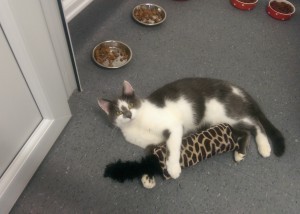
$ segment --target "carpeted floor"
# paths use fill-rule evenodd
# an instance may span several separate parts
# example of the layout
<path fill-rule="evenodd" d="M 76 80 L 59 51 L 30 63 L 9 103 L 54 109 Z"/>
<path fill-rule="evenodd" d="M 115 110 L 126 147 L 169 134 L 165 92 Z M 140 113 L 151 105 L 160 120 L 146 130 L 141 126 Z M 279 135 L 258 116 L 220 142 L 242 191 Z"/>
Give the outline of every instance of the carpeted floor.
<path fill-rule="evenodd" d="M 291 20 L 286 22 L 274 20 L 265 13 L 267 1 L 261 0 L 253 11 L 242 11 L 234 8 L 228 0 L 191 0 L 187 1 L 157 0 L 150 1 L 164 7 L 167 12 L 167 19 L 161 26 L 147 27 L 137 24 L 131 17 L 131 11 L 134 6 L 145 1 L 96 0 L 69 24 L 81 80 L 84 91 L 80 93 L 75 92 L 69 100 L 73 117 L 39 168 L 10 213 L 165 213 L 284 213 L 295 214 L 300 212 L 300 113 L 300 83 L 300 2 L 294 0 L 297 12 Z M 137 95 L 143 97 L 158 87 L 183 77 L 210 77 L 228 80 L 245 88 L 258 102 L 271 121 L 282 131 L 286 138 L 286 154 L 279 159 L 272 154 L 270 158 L 264 159 L 258 153 L 254 142 L 250 145 L 246 159 L 237 165 L 230 153 L 215 157 L 195 166 L 184 170 L 179 179 L 166 181 L 156 177 L 157 185 L 153 190 L 144 189 L 138 180 L 121 184 L 102 177 L 105 165 L 118 159 L 129 160 L 140 159 L 144 154 L 144 150 L 125 142 L 119 130 L 111 126 L 106 117 L 97 106 L 96 97 L 112 98 L 120 94 L 123 80 L 131 81 Z M 133 60 L 123 68 L 112 70 L 99 68 L 91 61 L 91 51 L 97 43 L 111 39 L 119 40 L 128 44 L 133 51 Z"/>

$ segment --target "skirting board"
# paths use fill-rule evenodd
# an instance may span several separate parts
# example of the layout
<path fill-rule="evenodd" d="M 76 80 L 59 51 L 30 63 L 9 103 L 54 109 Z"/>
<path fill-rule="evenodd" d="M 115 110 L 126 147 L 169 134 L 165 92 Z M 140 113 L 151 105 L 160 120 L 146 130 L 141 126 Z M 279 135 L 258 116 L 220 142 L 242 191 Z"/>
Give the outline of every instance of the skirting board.
<path fill-rule="evenodd" d="M 69 22 L 78 14 L 90 4 L 93 0 L 62 0 L 63 7 L 64 9 L 65 17 L 67 21 L 68 22 Z"/>

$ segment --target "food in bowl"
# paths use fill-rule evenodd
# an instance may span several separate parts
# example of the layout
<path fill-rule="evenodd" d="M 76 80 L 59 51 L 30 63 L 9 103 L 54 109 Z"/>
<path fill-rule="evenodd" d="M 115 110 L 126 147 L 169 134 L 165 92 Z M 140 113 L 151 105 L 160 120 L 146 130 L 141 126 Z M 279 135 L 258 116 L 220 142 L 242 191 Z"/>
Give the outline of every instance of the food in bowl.
<path fill-rule="evenodd" d="M 161 7 L 157 5 L 148 3 L 144 4 L 141 4 L 135 7 L 133 10 L 132 14 L 134 19 L 140 23 L 146 25 L 156 25 L 161 23 L 165 20 L 166 16 L 166 14 L 165 10 Z"/>
<path fill-rule="evenodd" d="M 270 1 L 270 6 L 275 10 L 281 13 L 288 14 L 293 12 L 294 11 L 293 7 L 289 4 L 285 2 L 272 1 L 271 3 Z"/>
<path fill-rule="evenodd" d="M 101 66 L 107 68 L 117 68 L 121 67 L 129 62 L 131 58 L 131 49 L 125 44 L 121 42 L 117 41 L 109 40 L 111 41 L 106 41 L 99 44 L 94 48 L 93 53 L 93 58 L 96 63 Z"/>

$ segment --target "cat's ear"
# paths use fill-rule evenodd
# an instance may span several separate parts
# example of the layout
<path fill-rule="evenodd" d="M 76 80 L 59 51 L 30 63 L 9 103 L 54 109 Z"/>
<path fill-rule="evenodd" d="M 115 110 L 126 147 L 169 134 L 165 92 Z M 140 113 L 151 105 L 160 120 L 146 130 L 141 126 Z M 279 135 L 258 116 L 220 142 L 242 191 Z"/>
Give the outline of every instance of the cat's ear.
<path fill-rule="evenodd" d="M 130 96 L 134 95 L 134 90 L 130 83 L 128 81 L 124 80 L 123 85 L 123 95 Z"/>
<path fill-rule="evenodd" d="M 109 109 L 111 102 L 111 101 L 104 99 L 98 99 L 98 104 L 103 111 L 108 115 L 109 115 Z"/>

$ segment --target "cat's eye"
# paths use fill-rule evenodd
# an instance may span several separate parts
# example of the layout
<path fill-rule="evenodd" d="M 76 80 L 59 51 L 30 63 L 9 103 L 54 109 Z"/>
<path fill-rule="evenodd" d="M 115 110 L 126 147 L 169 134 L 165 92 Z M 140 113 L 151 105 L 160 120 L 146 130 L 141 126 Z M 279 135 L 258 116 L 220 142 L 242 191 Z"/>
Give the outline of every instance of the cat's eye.
<path fill-rule="evenodd" d="M 120 111 L 117 111 L 116 114 L 117 116 L 121 116 L 119 115 L 124 114 Z"/>
<path fill-rule="evenodd" d="M 129 109 L 132 108 L 133 108 L 134 104 L 133 103 L 129 103 L 128 105 Z"/>

